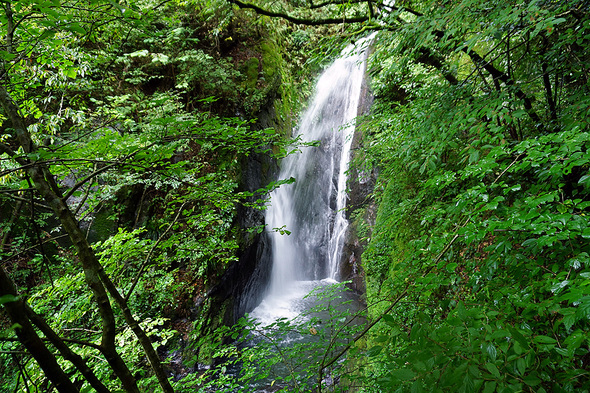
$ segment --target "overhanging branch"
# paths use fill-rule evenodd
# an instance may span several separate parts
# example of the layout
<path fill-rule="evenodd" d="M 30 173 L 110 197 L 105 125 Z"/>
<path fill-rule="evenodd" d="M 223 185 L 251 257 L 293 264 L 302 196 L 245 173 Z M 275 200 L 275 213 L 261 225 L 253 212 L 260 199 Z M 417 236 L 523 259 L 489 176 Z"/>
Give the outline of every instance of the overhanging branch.
<path fill-rule="evenodd" d="M 287 13 L 277 12 L 271 11 L 260 7 L 254 4 L 243 2 L 239 0 L 227 0 L 231 3 L 234 4 L 243 9 L 253 9 L 257 14 L 284 19 L 295 24 L 311 26 L 330 25 L 346 23 L 360 23 L 370 21 L 370 16 L 350 17 L 344 16 L 340 18 L 323 18 L 319 19 L 309 18 L 302 18 L 291 15 Z"/>

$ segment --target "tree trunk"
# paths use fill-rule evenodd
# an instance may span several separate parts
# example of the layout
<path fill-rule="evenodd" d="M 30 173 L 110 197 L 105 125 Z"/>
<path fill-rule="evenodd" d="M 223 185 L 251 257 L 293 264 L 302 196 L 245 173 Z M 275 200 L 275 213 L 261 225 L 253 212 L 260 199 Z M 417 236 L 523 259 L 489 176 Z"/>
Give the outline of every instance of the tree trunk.
<path fill-rule="evenodd" d="M 59 365 L 55 357 L 44 344 L 38 335 L 27 316 L 25 309 L 25 304 L 23 298 L 3 304 L 12 323 L 19 325 L 14 329 L 20 341 L 34 358 L 50 381 L 54 384 L 56 389 L 60 392 L 67 393 L 72 393 L 79 392 L 78 388 L 74 385 Z M 0 266 L 0 296 L 8 295 L 17 296 L 17 292 L 14 284 L 2 266 Z"/>
<path fill-rule="evenodd" d="M 134 333 L 142 346 L 151 366 L 155 373 L 163 392 L 168 393 L 174 393 L 174 390 L 171 385 L 166 374 L 159 357 L 154 349 L 152 344 L 149 338 L 133 316 L 128 306 L 127 302 L 118 291 L 115 286 L 102 268 L 100 271 L 100 276 L 109 293 L 114 299 L 123 313 L 123 315 L 127 323 Z"/>
<path fill-rule="evenodd" d="M 99 310 L 102 322 L 102 332 L 101 345 L 103 354 L 127 392 L 134 393 L 140 393 L 134 377 L 116 350 L 115 341 L 116 332 L 115 327 L 115 317 L 107 294 L 99 276 L 99 272 L 102 268 L 79 227 L 71 211 L 59 194 L 52 175 L 43 164 L 37 165 L 27 165 L 26 170 L 39 194 L 43 197 L 61 223 L 63 228 L 69 236 L 76 249 L 84 274 L 86 283 L 91 289 Z M 35 152 L 36 148 L 25 125 L 24 121 L 17 106 L 12 100 L 5 87 L 0 86 L 0 102 L 6 115 L 12 123 L 12 128 L 16 134 L 18 141 L 25 153 Z M 28 160 L 18 159 L 19 163 L 31 164 Z"/>
<path fill-rule="evenodd" d="M 25 310 L 31 322 L 37 326 L 37 327 L 58 350 L 65 359 L 71 362 L 84 377 L 95 391 L 99 393 L 111 393 L 109 389 L 98 379 L 94 373 L 86 363 L 84 359 L 76 353 L 71 350 L 68 346 L 57 334 L 41 316 L 36 313 L 27 305 L 25 305 Z"/>

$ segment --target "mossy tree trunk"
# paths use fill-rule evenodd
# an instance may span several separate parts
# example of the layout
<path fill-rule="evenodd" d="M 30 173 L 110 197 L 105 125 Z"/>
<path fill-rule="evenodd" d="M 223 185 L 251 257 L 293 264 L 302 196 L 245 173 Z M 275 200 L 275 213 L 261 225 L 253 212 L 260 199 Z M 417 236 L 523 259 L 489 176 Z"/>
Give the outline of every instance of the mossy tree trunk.
<path fill-rule="evenodd" d="M 172 388 L 157 354 L 147 336 L 133 317 L 127 304 L 103 269 L 87 241 L 72 212 L 60 195 L 52 175 L 44 165 L 35 163 L 17 156 L 8 146 L 3 145 L 1 150 L 7 153 L 24 166 L 36 189 L 51 208 L 74 245 L 84 272 L 86 283 L 91 290 L 99 310 L 102 322 L 101 351 L 120 380 L 126 391 L 131 392 L 139 392 L 135 379 L 121 357 L 116 351 L 115 342 L 115 318 L 105 286 L 121 309 L 127 322 L 138 338 L 164 392 L 173 392 Z M 27 154 L 34 152 L 36 148 L 26 128 L 24 120 L 20 115 L 19 109 L 13 101 L 4 87 L 0 87 L 0 103 L 12 123 L 19 144 Z"/>
<path fill-rule="evenodd" d="M 54 384 L 56 389 L 61 393 L 74 393 L 79 391 L 71 381 L 59 365 L 55 357 L 49 350 L 38 335 L 26 314 L 25 309 L 25 303 L 22 298 L 18 298 L 16 288 L 3 267 L 0 266 L 0 298 L 3 298 L 3 305 L 12 323 L 15 324 L 15 331 L 20 341 L 38 363 L 41 368 L 45 373 L 48 379 Z"/>

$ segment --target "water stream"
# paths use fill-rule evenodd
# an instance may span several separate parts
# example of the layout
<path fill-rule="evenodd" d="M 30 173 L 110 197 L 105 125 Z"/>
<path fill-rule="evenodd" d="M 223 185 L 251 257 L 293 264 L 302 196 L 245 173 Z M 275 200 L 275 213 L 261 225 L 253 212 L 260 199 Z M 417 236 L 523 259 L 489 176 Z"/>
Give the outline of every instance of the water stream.
<path fill-rule="evenodd" d="M 304 141 L 319 141 L 319 147 L 303 147 L 301 153 L 291 155 L 283 160 L 279 177 L 284 179 L 294 177 L 297 182 L 275 189 L 270 196 L 271 204 L 266 212 L 265 219 L 272 244 L 272 270 L 268 292 L 260 305 L 249 314 L 264 325 L 283 317 L 292 319 L 305 310 L 308 300 L 303 297 L 316 287 L 338 282 L 343 247 L 348 226 L 344 211 L 347 199 L 346 186 L 346 173 L 348 166 L 365 69 L 366 48 L 370 38 L 359 41 L 345 49 L 339 58 L 320 76 L 315 90 L 315 94 L 294 133 Z"/>

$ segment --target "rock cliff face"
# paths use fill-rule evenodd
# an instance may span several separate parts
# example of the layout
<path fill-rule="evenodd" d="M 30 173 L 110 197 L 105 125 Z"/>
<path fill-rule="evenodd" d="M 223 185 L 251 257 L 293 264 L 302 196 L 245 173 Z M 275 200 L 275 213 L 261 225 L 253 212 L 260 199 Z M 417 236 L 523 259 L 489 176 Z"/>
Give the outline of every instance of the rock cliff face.
<path fill-rule="evenodd" d="M 248 207 L 240 206 L 237 213 L 237 224 L 245 233 L 242 239 L 242 247 L 238 256 L 238 261 L 228 268 L 222 277 L 218 285 L 211 291 L 210 296 L 216 298 L 216 302 L 228 303 L 229 307 L 223 307 L 229 314 L 223 317 L 225 321 L 232 323 L 259 304 L 266 289 L 270 276 L 272 259 L 270 242 L 266 233 L 248 232 L 248 229 L 256 228 L 264 225 L 264 211 Z M 255 191 L 267 184 L 274 178 L 278 169 L 277 163 L 268 156 L 257 154 L 249 157 L 245 160 L 242 167 L 241 188 L 246 191 Z M 253 201 L 260 196 L 253 196 Z"/>
<path fill-rule="evenodd" d="M 346 216 L 350 223 L 342 255 L 340 276 L 342 281 L 351 281 L 351 289 L 363 294 L 365 290 L 364 276 L 361 265 L 361 258 L 366 242 L 362 239 L 360 226 L 372 227 L 375 223 L 376 207 L 372 194 L 375 186 L 376 174 L 372 170 L 366 171 L 354 164 L 349 168 L 348 185 L 349 192 L 346 212 Z M 358 109 L 358 117 L 369 113 L 373 100 L 373 96 L 368 85 L 367 74 L 363 82 L 361 98 Z M 361 150 L 363 141 L 362 134 L 357 120 L 357 128 L 352 143 L 352 162 L 360 161 L 358 155 Z"/>
<path fill-rule="evenodd" d="M 264 214 L 263 210 L 238 205 L 234 224 L 240 234 L 240 248 L 237 255 L 238 260 L 229 267 L 211 286 L 204 297 L 196 300 L 196 306 L 193 311 L 193 320 L 204 319 L 201 325 L 202 335 L 206 334 L 221 324 L 230 325 L 246 313 L 250 311 L 260 302 L 268 284 L 271 268 L 271 248 L 266 234 L 254 230 L 264 225 Z M 242 64 L 242 71 L 247 77 L 246 84 L 256 92 L 256 105 L 245 108 L 256 112 L 257 123 L 253 126 L 259 129 L 271 128 L 281 135 L 289 135 L 292 127 L 292 114 L 297 111 L 289 105 L 296 101 L 283 90 L 291 83 L 285 83 L 284 78 L 288 78 L 287 65 L 282 55 L 285 50 L 283 42 L 277 43 L 276 38 L 268 36 L 258 41 L 250 37 L 235 47 L 230 54 Z M 253 192 L 265 186 L 277 178 L 278 170 L 278 162 L 265 154 L 251 154 L 240 161 L 239 191 Z M 257 194 L 247 202 L 253 202 L 262 196 Z M 245 115 L 238 111 L 237 116 Z M 255 114 L 251 113 L 247 117 L 251 117 Z"/>
<path fill-rule="evenodd" d="M 202 298 L 196 299 L 192 319 L 200 322 L 193 335 L 203 337 L 212 333 L 220 326 L 230 326 L 236 323 L 238 319 L 258 305 L 261 301 L 269 282 L 272 262 L 271 245 L 265 232 L 247 231 L 264 225 L 264 212 L 260 210 L 240 205 L 237 212 L 235 225 L 240 228 L 242 234 L 241 247 L 237 256 L 238 260 L 227 268 L 216 284 L 212 286 Z M 278 170 L 277 163 L 267 155 L 254 154 L 243 160 L 240 187 L 242 191 L 256 191 L 264 186 L 274 179 Z M 202 365 L 211 365 L 215 362 L 211 350 L 205 344 L 197 348 L 197 355 L 198 363 Z M 253 196 L 249 202 L 255 201 L 261 196 Z M 194 352 L 190 352 L 185 357 L 193 356 Z"/>

